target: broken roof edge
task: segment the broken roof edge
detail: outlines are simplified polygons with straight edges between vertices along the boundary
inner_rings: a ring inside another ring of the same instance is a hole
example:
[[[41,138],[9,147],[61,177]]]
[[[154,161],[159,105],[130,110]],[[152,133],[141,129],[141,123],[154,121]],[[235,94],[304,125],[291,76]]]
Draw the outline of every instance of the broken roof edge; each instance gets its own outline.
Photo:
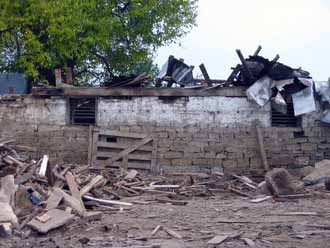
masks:
[[[246,97],[246,87],[239,87],[207,88],[197,88],[193,89],[181,88],[136,88],[132,89],[128,88],[100,88],[80,87],[75,88],[33,88],[31,92],[32,96],[38,96],[42,97],[53,96],[73,96],[90,97],[125,96],[155,96],[178,97],[201,96],[201,97],[214,96],[237,97]]]

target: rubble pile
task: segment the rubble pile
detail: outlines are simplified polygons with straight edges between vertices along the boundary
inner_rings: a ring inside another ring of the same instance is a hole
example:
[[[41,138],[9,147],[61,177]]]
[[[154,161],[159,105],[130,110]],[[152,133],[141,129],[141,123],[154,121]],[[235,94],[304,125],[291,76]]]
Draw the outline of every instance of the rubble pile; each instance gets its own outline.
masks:
[[[186,205],[189,198],[196,197],[211,196],[220,188],[225,190],[226,186],[222,172],[211,175],[198,173],[194,174],[174,174],[167,176],[156,176],[144,175],[135,170],[126,171],[101,167],[98,168],[73,164],[59,165],[50,165],[49,156],[45,155],[38,161],[32,160],[15,150],[15,148],[26,149],[34,148],[14,145],[15,140],[8,140],[0,143],[0,186],[0,208],[0,222],[1,230],[5,230],[6,235],[11,235],[14,230],[17,234],[28,235],[33,229],[39,233],[45,233],[80,219],[85,221],[100,220],[103,210],[116,212],[131,208],[135,204],[148,204],[149,201],[177,205]]]
[[[265,181],[258,183],[245,176],[215,172],[211,174],[199,173],[175,173],[157,176],[142,173],[135,170],[113,169],[102,167],[82,166],[74,164],[50,165],[49,158],[46,154],[38,161],[29,159],[24,153],[16,151],[34,150],[30,147],[15,145],[15,140],[7,140],[0,143],[0,228],[0,235],[4,236],[19,235],[25,237],[29,236],[33,230],[36,233],[47,233],[52,230],[68,225],[74,222],[79,223],[100,220],[104,212],[113,213],[130,210],[136,204],[143,204],[158,203],[182,206],[187,205],[189,200],[195,197],[211,197],[217,194],[234,194],[247,199],[254,203],[262,202],[267,200],[280,201],[289,198],[305,197],[310,196],[303,187],[304,182],[308,178],[321,182],[320,178],[329,177],[329,173],[322,173],[322,168],[328,165],[328,161],[324,161],[302,181],[297,181],[284,169],[273,169],[266,174]]]

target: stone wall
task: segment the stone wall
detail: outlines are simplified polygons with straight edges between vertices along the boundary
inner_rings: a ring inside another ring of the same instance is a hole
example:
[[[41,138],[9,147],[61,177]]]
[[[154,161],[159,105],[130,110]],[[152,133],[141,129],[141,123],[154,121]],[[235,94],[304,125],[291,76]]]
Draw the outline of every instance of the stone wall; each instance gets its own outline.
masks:
[[[37,153],[28,155],[34,158],[39,158],[44,154],[49,154],[52,162],[75,162],[85,164],[87,160],[88,140],[88,127],[68,125],[67,103],[65,99],[39,99],[28,97],[20,97],[15,100],[0,100],[0,138],[15,138],[19,144],[21,144],[37,148]]]
[[[242,97],[229,97],[214,96],[210,97],[181,97],[177,98],[159,97],[149,97],[99,98],[97,102],[97,125],[102,128],[110,130],[119,130],[126,132],[148,133],[158,137],[158,145],[157,162],[163,170],[190,171],[210,170],[214,168],[222,168],[234,170],[259,172],[263,169],[259,153],[255,128],[253,123],[256,118],[260,121],[265,138],[265,147],[270,166],[276,167],[285,167],[292,168],[311,165],[324,158],[330,158],[329,127],[321,124],[318,120],[318,112],[304,116],[302,122],[302,127],[296,128],[277,128],[271,127],[271,113],[269,104],[261,108]],[[0,102],[0,137],[16,137],[20,143],[37,147],[39,156],[47,152],[57,162],[86,163],[88,146],[88,127],[69,124],[68,105],[65,98],[38,99],[27,97],[11,101]]]

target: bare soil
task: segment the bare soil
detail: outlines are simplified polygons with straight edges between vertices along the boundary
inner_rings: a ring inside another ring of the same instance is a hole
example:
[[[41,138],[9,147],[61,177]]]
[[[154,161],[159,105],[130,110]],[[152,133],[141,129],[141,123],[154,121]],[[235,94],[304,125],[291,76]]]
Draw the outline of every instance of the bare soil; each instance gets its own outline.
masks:
[[[301,247],[325,248],[330,246],[330,196],[324,192],[320,192],[311,198],[280,202],[276,202],[271,199],[261,203],[253,203],[248,199],[228,193],[224,193],[207,198],[200,197],[189,200],[187,206],[179,206],[153,202],[146,204],[135,204],[129,209],[118,211],[105,210],[101,220],[84,223],[78,220],[63,228],[49,232],[46,236],[35,233],[31,233],[27,238],[16,236],[9,238],[0,238],[0,247],[36,247],[59,248],[70,247],[74,248],[83,247],[142,247],[154,244],[160,244],[162,248],[193,248],[211,247],[207,243],[213,236],[237,232],[243,232],[242,236],[253,240],[257,247],[263,248],[272,247],[288,248]],[[177,240],[161,229],[154,236],[150,235],[157,225],[167,227],[184,237]],[[214,247],[250,247],[241,239],[233,239]],[[313,212],[304,216],[291,215],[295,212]],[[138,201],[147,201],[149,196],[138,197]],[[127,201],[134,201],[132,197]]]

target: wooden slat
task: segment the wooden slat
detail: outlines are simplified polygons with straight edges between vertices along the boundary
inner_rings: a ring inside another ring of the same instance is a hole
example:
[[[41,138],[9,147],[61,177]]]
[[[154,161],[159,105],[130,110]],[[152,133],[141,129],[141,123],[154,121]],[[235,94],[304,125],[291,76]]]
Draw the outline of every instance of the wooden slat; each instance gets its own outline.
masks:
[[[89,144],[88,149],[88,164],[91,164],[92,160],[93,148],[93,127],[91,124],[89,127],[89,136],[88,140]]]
[[[99,133],[101,135],[113,136],[118,137],[131,138],[138,139],[142,139],[148,136],[146,134],[134,133],[128,132],[116,131],[100,130]]]
[[[128,146],[128,144],[124,144],[116,142],[98,142],[98,147],[108,148],[119,149],[126,149]],[[135,150],[140,151],[149,151],[149,152],[153,151],[153,147],[151,146],[142,146]]]
[[[147,154],[128,154],[128,159],[134,160],[138,160],[151,161],[152,157],[151,153]],[[101,151],[103,152],[97,152],[97,157],[100,158],[98,157],[106,158],[110,158],[114,157],[119,153],[113,152],[105,152]]]
[[[92,158],[92,165],[97,159],[97,147],[99,136],[99,131],[95,129],[93,131],[93,143],[92,156],[91,154]]]
[[[139,162],[132,162],[128,161],[128,168],[131,169],[135,169],[150,170],[150,163],[148,162],[143,163]],[[96,164],[99,166],[103,167],[116,168],[120,168],[121,164],[121,162],[115,162],[115,163],[108,165],[110,164],[106,161],[104,161],[98,160]]]
[[[159,137],[155,136],[153,138],[153,147],[151,159],[151,171],[154,173],[159,173],[160,168],[156,165],[158,165],[157,162],[157,152],[158,142],[158,138]]]
[[[262,132],[260,126],[260,121],[257,120],[255,123],[257,135],[257,138],[259,146],[260,153],[263,164],[265,171],[269,171],[270,169],[267,159],[267,158],[264,146],[264,140]]]
[[[109,160],[110,163],[112,163],[120,159],[134,151],[140,147],[148,143],[153,140],[152,137],[149,136],[137,142],[126,149],[119,153],[115,156],[110,159]]]

